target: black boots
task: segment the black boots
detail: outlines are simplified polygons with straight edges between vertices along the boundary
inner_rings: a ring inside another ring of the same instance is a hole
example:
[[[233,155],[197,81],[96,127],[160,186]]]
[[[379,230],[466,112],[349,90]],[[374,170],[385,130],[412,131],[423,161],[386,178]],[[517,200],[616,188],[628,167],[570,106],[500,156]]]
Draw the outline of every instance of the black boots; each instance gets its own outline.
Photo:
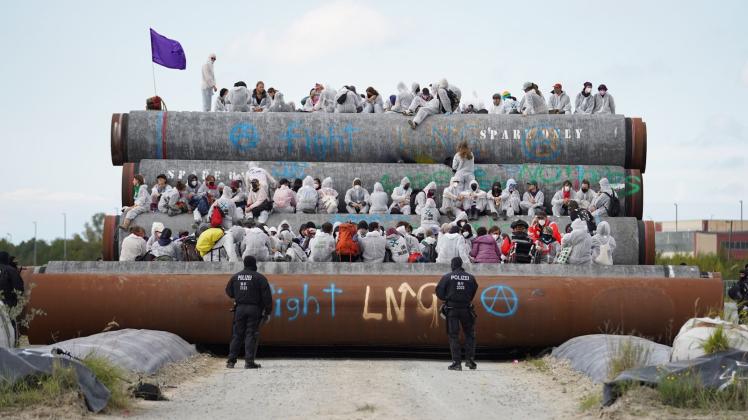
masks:
[[[477,365],[473,359],[468,359],[465,364],[470,370],[475,370],[477,367]]]
[[[244,368],[247,369],[257,369],[261,368],[261,365],[254,362],[253,361],[251,362],[247,361],[249,362],[245,362]]]
[[[226,364],[226,368],[231,369],[233,369],[235,367],[235,363],[237,362],[229,360]]]
[[[454,362],[447,368],[450,370],[461,371],[462,369],[461,363],[459,362]]]

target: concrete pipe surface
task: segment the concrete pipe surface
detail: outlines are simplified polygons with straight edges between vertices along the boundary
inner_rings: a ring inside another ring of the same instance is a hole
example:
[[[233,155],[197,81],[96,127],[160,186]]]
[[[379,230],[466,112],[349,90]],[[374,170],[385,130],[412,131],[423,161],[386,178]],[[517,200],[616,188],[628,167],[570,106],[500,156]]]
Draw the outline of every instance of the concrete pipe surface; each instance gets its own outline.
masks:
[[[495,266],[474,269],[480,288],[474,301],[477,314],[477,344],[484,349],[554,346],[576,336],[607,331],[638,334],[665,343],[670,343],[679,326],[689,318],[706,314],[709,310],[722,307],[722,283],[718,274],[710,278],[672,276],[675,268],[662,267],[658,276],[645,267],[629,267],[627,276],[579,275],[572,270],[551,275],[503,274]],[[275,272],[266,274],[271,284],[274,308],[269,324],[262,330],[262,344],[285,346],[341,346],[430,348],[446,346],[445,324],[438,314],[439,303],[435,295],[435,287],[441,275],[450,269],[444,265],[412,264],[406,272],[389,271],[381,265],[318,263],[312,267],[290,264],[275,265]],[[42,309],[47,314],[34,320],[29,331],[30,344],[50,344],[61,340],[98,333],[113,320],[122,328],[139,328],[169,331],[191,342],[211,344],[228,343],[231,329],[231,302],[223,291],[232,272],[195,273],[181,263],[140,263],[143,270],[99,272],[25,272],[26,284],[35,284],[29,307]]]
[[[440,163],[453,156],[460,141],[468,141],[476,157],[476,163],[520,164],[525,163],[603,165],[611,165],[644,171],[646,160],[646,125],[638,118],[627,118],[621,115],[537,115],[531,116],[474,114],[430,117],[415,131],[408,126],[406,117],[393,114],[260,113],[171,112],[149,111],[133,111],[128,114],[114,114],[111,123],[112,160],[115,165],[147,159],[189,159],[324,162],[421,163]]]
[[[277,180],[284,178],[291,180],[308,176],[320,178],[331,177],[340,198],[340,212],[345,212],[344,195],[351,186],[353,178],[361,178],[363,186],[371,193],[375,182],[380,182],[389,195],[406,175],[411,182],[412,188],[423,189],[431,180],[437,183],[436,202],[440,207],[443,188],[447,187],[453,174],[451,167],[440,164],[388,164],[362,163],[354,165],[346,163],[227,161],[179,160],[157,160],[149,159],[134,163],[125,163],[122,167],[122,206],[131,206],[133,202],[133,175],[142,173],[148,185],[152,185],[159,174],[167,175],[169,184],[174,185],[180,180],[186,183],[189,174],[196,174],[201,181],[209,174],[215,176],[217,181],[227,185],[235,176],[245,174],[250,167],[259,167],[265,169]],[[490,191],[492,184],[498,180],[505,189],[507,179],[512,178],[519,182],[520,192],[524,192],[526,182],[535,180],[544,194],[546,207],[550,215],[553,195],[561,188],[564,181],[570,180],[576,190],[586,178],[595,187],[601,178],[607,178],[620,199],[622,215],[641,219],[643,210],[643,178],[640,170],[629,170],[616,166],[607,166],[516,164],[482,164],[476,166],[475,175],[482,191]]]

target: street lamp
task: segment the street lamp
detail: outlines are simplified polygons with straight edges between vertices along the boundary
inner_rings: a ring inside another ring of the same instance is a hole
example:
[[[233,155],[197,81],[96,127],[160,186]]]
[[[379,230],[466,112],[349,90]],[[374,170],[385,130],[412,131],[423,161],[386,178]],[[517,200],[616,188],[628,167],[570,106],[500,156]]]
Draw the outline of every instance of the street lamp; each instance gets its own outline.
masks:
[[[674,203],[675,211],[675,230],[677,233],[678,229],[678,204],[676,203]]]
[[[37,264],[37,229],[38,225],[36,221],[33,221],[34,227],[34,233],[33,254],[33,265],[36,266]]]
[[[743,227],[743,200],[739,200],[740,206],[740,229],[741,231],[745,231],[745,229]]]
[[[64,224],[63,226],[64,230],[63,237],[63,260],[67,262],[67,236],[66,232],[67,228],[66,227],[67,224],[66,219],[66,213],[62,212]]]

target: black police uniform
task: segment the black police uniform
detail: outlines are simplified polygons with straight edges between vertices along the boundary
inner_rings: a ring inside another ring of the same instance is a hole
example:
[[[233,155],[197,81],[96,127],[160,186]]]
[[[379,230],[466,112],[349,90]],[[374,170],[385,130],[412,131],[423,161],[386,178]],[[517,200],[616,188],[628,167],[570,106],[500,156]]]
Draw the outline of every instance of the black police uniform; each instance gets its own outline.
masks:
[[[259,342],[259,329],[263,316],[268,316],[272,311],[272,302],[271,291],[266,277],[255,271],[247,268],[231,277],[226,287],[226,294],[235,300],[236,305],[233,326],[233,335],[230,345],[229,362],[236,362],[242,341],[245,345],[245,359],[249,364],[253,363]]]
[[[444,275],[439,282],[436,288],[437,297],[446,303],[447,315],[447,331],[453,363],[461,364],[460,328],[461,324],[465,339],[465,354],[467,360],[472,361],[475,356],[475,314],[472,306],[472,302],[478,289],[478,284],[474,276],[466,272],[462,267],[462,260],[457,256],[452,262],[452,272]]]

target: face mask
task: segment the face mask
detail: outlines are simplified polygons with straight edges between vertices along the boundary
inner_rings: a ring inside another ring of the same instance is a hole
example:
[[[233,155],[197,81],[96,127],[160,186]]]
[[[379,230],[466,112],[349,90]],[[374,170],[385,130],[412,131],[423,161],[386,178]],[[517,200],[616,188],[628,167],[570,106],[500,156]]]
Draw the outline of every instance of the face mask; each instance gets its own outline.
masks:
[[[462,234],[464,238],[468,238],[470,235],[470,233],[468,232],[463,232]]]
[[[587,94],[591,93],[591,89],[592,88],[588,87],[584,89],[584,92]]]
[[[474,184],[473,185],[472,183],[471,188],[473,191],[477,190],[478,186]]]
[[[543,233],[540,237],[540,238],[542,242],[547,244],[552,242],[553,240],[553,239],[552,235],[544,234]]]
[[[599,91],[599,93],[602,97],[603,96],[606,94],[606,91],[601,91],[603,90]]]
[[[427,194],[428,199],[429,198],[433,198],[434,195],[434,191],[433,190],[429,190]]]
[[[590,189],[587,187],[588,188],[582,187],[581,191],[584,193],[585,193]]]
[[[406,190],[410,189],[410,184],[405,184],[403,188]]]
[[[570,187],[569,186],[565,186],[564,189],[565,192],[569,192],[570,191]]]
[[[459,183],[457,182],[456,182],[451,185],[455,188],[458,188],[459,187]]]
[[[361,185],[357,184],[355,184],[354,187],[356,189],[360,189],[361,187]]]
[[[544,219],[540,219],[539,218],[538,223],[540,226],[544,226],[546,224],[546,220]]]
[[[193,181],[195,180],[191,181],[190,180],[189,185],[194,188],[195,187],[197,186],[197,181]]]
[[[315,183],[314,186],[315,189],[320,189],[320,184]]]
[[[499,235],[497,234],[493,234],[491,235],[495,241],[497,241],[499,237]]]

